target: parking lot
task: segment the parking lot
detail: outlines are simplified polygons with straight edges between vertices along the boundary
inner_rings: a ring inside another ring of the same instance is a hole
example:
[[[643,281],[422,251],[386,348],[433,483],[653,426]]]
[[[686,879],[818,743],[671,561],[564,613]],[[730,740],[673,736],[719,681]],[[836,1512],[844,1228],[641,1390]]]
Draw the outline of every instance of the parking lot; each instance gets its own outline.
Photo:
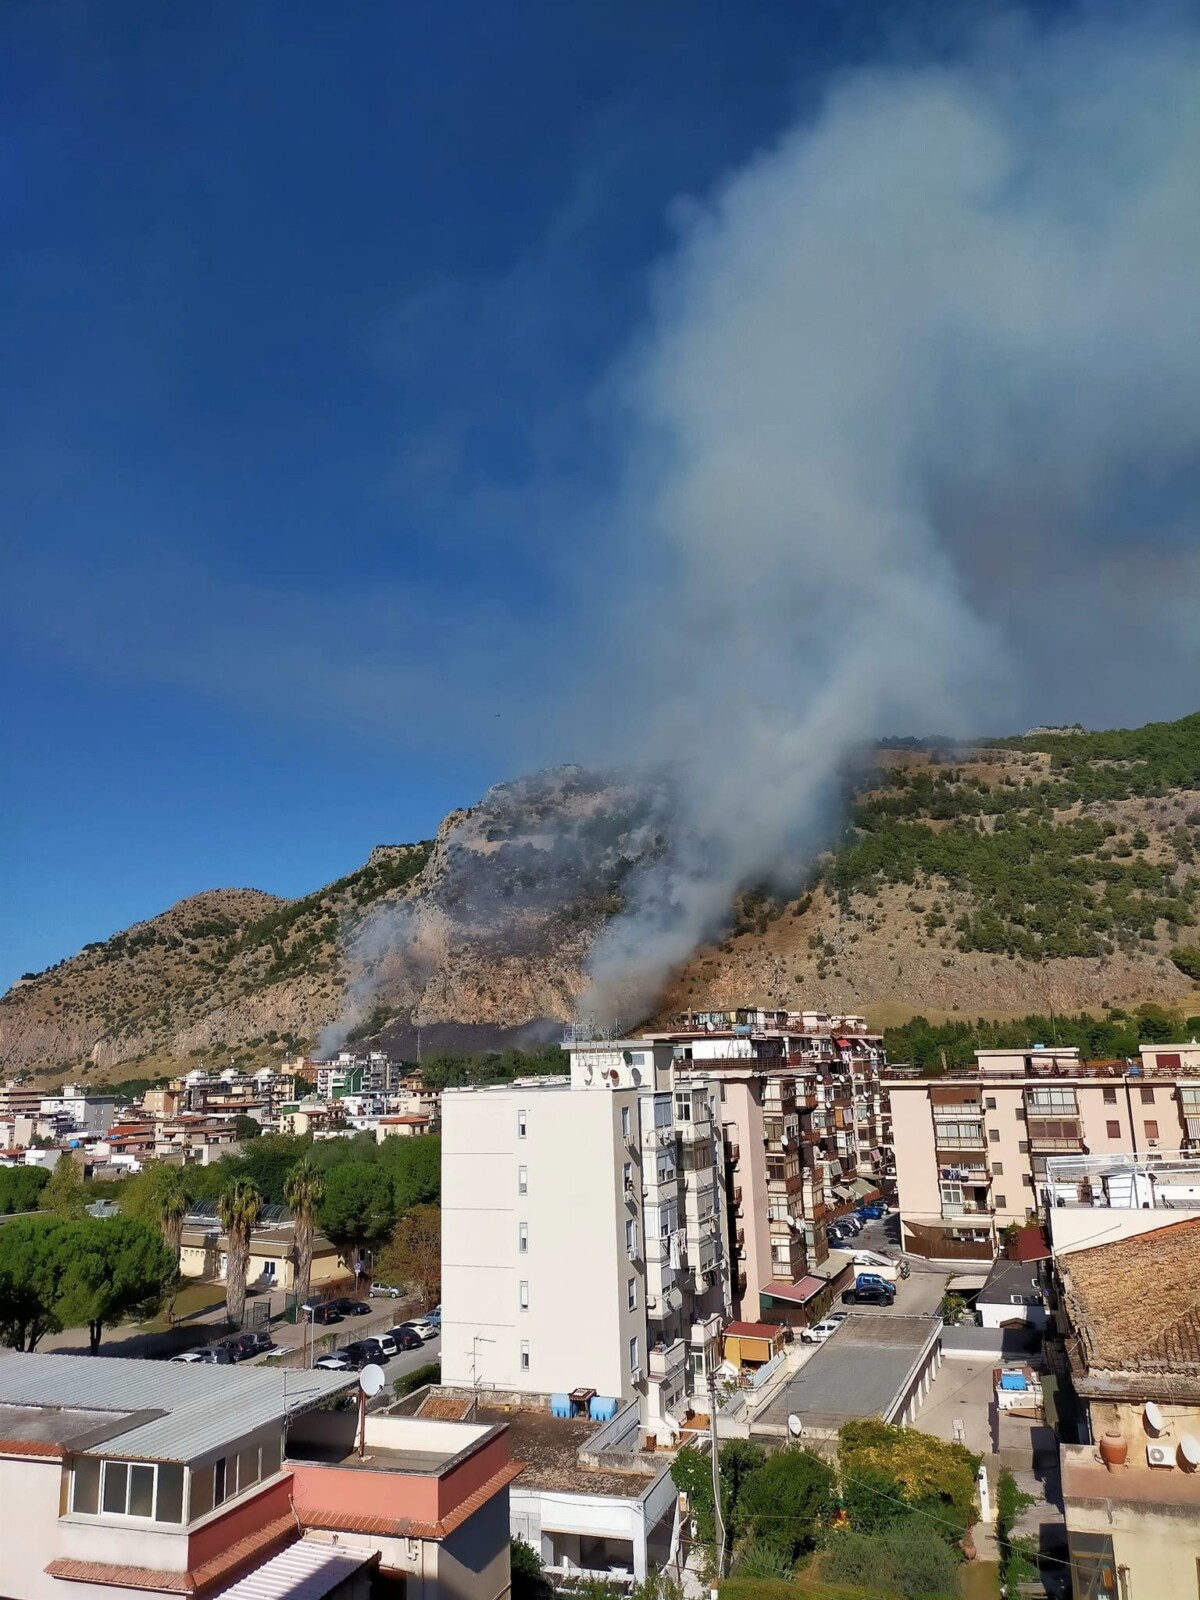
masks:
[[[918,1258],[907,1258],[910,1269],[910,1278],[896,1281],[896,1302],[890,1307],[867,1305],[855,1306],[855,1310],[865,1315],[931,1315],[938,1311],[950,1276],[945,1270],[933,1267]],[[900,1255],[899,1242],[899,1212],[891,1212],[885,1219],[867,1222],[858,1235],[831,1248],[851,1254],[857,1250],[869,1250],[898,1259]],[[839,1302],[832,1309],[842,1309]]]

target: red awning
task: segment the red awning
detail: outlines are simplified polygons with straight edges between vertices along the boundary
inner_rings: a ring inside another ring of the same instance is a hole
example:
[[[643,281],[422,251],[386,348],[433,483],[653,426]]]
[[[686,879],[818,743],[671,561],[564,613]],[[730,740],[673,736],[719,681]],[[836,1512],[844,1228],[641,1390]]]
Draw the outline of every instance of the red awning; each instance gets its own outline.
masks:
[[[783,1280],[774,1280],[768,1283],[763,1290],[763,1294],[775,1299],[801,1304],[807,1303],[822,1289],[826,1287],[825,1280],[812,1276],[806,1276],[792,1284]]]

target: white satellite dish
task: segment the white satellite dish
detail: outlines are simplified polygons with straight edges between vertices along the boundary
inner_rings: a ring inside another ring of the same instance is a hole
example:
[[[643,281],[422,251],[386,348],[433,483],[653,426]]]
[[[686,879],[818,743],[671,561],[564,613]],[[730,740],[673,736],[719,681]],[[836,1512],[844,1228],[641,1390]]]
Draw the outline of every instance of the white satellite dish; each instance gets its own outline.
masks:
[[[1187,1466],[1193,1470],[1200,1467],[1200,1443],[1191,1433],[1182,1433],[1179,1438],[1178,1444],[1179,1452]]]
[[[368,1397],[374,1396],[381,1390],[385,1382],[385,1375],[381,1367],[370,1363],[361,1370],[358,1381],[360,1390]]]
[[[1163,1430],[1164,1421],[1160,1407],[1154,1401],[1150,1401],[1145,1404],[1143,1414],[1146,1427],[1153,1433],[1157,1435]]]
[[[789,1432],[793,1437],[799,1437],[802,1432],[802,1424],[800,1416],[794,1412],[788,1415],[787,1423]]]

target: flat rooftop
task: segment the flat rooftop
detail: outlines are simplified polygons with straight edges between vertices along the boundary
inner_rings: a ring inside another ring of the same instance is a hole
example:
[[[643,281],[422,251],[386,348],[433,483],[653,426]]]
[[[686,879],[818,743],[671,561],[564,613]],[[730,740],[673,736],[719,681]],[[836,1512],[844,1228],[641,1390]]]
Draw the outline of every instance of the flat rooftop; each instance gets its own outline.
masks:
[[[592,1470],[580,1464],[577,1454],[603,1425],[586,1418],[558,1418],[541,1409],[518,1407],[509,1408],[481,1406],[476,1413],[478,1422],[509,1426],[509,1448],[512,1458],[525,1466],[518,1486],[635,1499],[646,1493],[655,1477],[644,1473],[619,1473]]]
[[[941,1320],[923,1316],[850,1314],[836,1333],[816,1349],[763,1414],[765,1423],[786,1426],[788,1415],[797,1412],[804,1426],[831,1433],[847,1421],[886,1415],[903,1393],[913,1369],[927,1345],[941,1333]]]

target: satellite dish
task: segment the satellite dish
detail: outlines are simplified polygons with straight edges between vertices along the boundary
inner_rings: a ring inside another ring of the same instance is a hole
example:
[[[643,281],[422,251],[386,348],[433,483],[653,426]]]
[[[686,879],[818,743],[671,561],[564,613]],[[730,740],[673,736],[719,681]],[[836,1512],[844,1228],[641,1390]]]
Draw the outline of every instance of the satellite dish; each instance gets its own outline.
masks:
[[[787,1423],[789,1432],[793,1437],[799,1437],[802,1432],[802,1425],[800,1416],[794,1412],[788,1415]]]
[[[1200,1466],[1200,1443],[1191,1433],[1182,1433],[1178,1442],[1179,1452],[1186,1466],[1193,1470]]]
[[[1164,1420],[1159,1406],[1155,1402],[1151,1401],[1146,1403],[1143,1414],[1146,1427],[1156,1435],[1161,1432],[1164,1425]]]
[[[360,1390],[368,1397],[374,1396],[381,1390],[385,1382],[385,1375],[382,1368],[374,1364],[369,1364],[361,1370],[358,1381]]]

